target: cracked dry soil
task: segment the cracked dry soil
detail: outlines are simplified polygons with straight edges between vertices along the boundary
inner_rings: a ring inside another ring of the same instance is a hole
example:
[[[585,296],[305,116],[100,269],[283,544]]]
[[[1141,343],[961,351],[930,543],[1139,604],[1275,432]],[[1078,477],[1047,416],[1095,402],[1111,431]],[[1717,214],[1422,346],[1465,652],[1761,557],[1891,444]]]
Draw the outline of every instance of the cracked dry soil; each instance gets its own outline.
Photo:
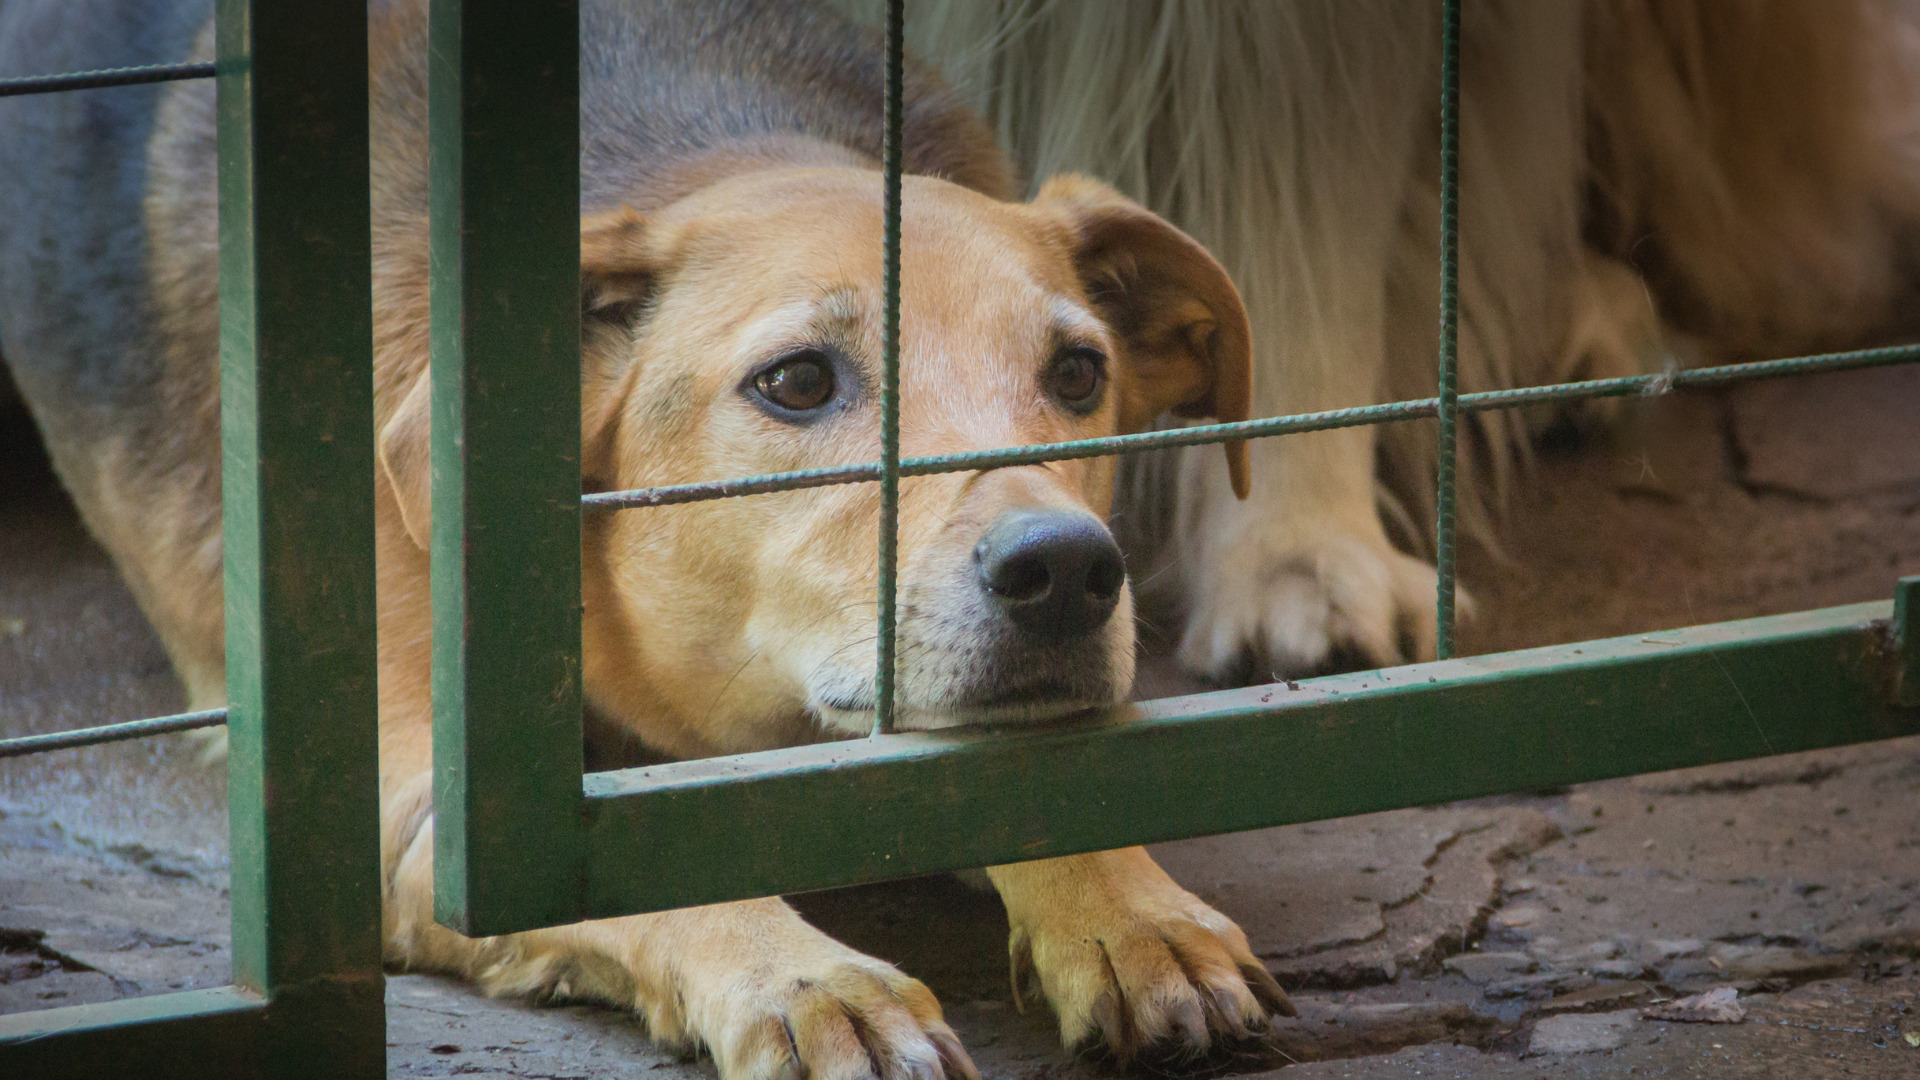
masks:
[[[1290,1077],[1920,1076],[1920,864],[1920,740],[1901,741],[1157,846],[1155,854],[1176,878],[1238,920],[1302,1010],[1262,1042],[1201,1063],[1149,1063],[1156,1073],[1215,1076],[1283,1070]],[[1637,402],[1611,438],[1540,455],[1507,513],[1500,555],[1471,551],[1463,568],[1482,615],[1465,630],[1463,652],[1508,649],[1886,597],[1896,576],[1920,572],[1920,441],[1904,436],[1920,406],[1920,371],[1890,369]],[[223,791],[217,776],[195,766],[193,743],[177,737],[0,763],[0,1012],[223,983],[227,977]],[[1,420],[0,594],[0,724],[8,735],[177,709],[180,691],[111,567]],[[806,916],[848,942],[894,961],[933,986],[986,1076],[1075,1080],[1113,1074],[1110,1062],[1062,1054],[1045,1011],[1016,1012],[1008,988],[1004,918],[993,896],[939,878],[797,897]],[[608,1077],[713,1075],[711,1065],[655,1051],[630,1017],[594,1007],[491,1001],[429,975],[398,975],[389,981],[389,1069],[394,1076]],[[1644,1006],[1714,987],[1735,987],[1747,1016],[1737,1025],[1643,1020]],[[1144,681],[1149,694],[1183,688],[1162,668]]]

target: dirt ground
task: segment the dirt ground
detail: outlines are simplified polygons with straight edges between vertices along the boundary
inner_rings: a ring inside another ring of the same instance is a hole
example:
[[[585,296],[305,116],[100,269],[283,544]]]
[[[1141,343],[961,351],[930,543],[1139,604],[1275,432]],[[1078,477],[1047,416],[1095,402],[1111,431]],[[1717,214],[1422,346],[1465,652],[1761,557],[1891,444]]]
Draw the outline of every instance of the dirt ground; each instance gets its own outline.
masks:
[[[1240,922],[1302,1009],[1259,1042],[1203,1062],[1145,1062],[1134,1074],[1217,1076],[1281,1071],[1286,1077],[1910,1077],[1920,1075],[1920,739],[1900,741],[1159,846],[1155,854],[1175,876]],[[1463,651],[1494,651],[1888,597],[1898,575],[1920,573],[1920,368],[1799,379],[1632,403],[1612,436],[1539,454],[1508,507],[1499,554],[1470,549],[1462,566],[1479,614],[1463,631]],[[0,1013],[223,983],[227,978],[224,782],[177,736],[0,762]],[[157,643],[14,423],[0,416],[0,735],[55,730],[177,710],[183,702]],[[988,1078],[1075,1078],[1115,1075],[1112,1062],[1061,1052],[1045,1009],[1016,1012],[1008,988],[1004,917],[995,898],[940,878],[797,897],[810,920],[929,982]],[[712,1077],[712,1065],[655,1050],[630,1016],[586,1006],[491,1001],[432,975],[399,974],[389,980],[389,1066],[393,1076]],[[1715,989],[1732,989],[1740,1016],[1722,1024],[1650,1019],[1645,1011]],[[1148,689],[1179,687],[1162,669]]]

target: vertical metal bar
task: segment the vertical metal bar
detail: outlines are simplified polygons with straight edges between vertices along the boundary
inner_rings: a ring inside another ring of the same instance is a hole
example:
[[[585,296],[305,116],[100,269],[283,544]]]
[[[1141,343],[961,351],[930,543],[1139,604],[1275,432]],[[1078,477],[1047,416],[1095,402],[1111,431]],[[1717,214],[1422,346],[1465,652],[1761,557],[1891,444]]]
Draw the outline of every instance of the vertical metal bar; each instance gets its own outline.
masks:
[[[234,981],[270,998],[271,1031],[260,1061],[268,1075],[345,1077],[385,1075],[378,834],[367,66],[366,6],[219,0],[217,9],[221,374]]]
[[[430,11],[432,466],[432,549],[436,919],[469,935],[577,920],[582,868],[582,760],[580,510],[578,0],[433,0]]]
[[[1458,299],[1458,169],[1460,0],[1442,0],[1442,19],[1440,168],[1441,230],[1438,414],[1439,438],[1436,540],[1437,598],[1437,658],[1444,659],[1454,656],[1456,583],[1455,579],[1457,419],[1458,413],[1457,360]]]
[[[1920,576],[1909,576],[1899,580],[1896,585],[1892,618],[1892,632],[1897,661],[1893,699],[1895,704],[1911,708],[1920,708]]]
[[[877,663],[875,681],[875,735],[891,731],[894,725],[897,570],[897,533],[899,494],[899,360],[902,156],[903,144],[903,0],[890,0],[887,7],[884,142],[884,220],[883,381],[881,400],[881,513],[878,562]]]

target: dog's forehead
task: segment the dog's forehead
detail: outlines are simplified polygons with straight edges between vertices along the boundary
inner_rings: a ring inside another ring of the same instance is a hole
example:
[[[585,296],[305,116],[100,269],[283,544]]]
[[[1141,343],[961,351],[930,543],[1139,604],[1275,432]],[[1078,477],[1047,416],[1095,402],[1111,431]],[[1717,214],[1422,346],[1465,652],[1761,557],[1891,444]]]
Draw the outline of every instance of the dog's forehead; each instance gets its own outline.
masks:
[[[906,383],[966,385],[984,399],[1010,394],[1023,398],[1040,361],[1066,343],[1108,348],[1111,332],[1088,304],[1071,258],[1069,233],[1057,220],[1024,204],[1000,202],[937,178],[906,177],[902,202],[902,347],[911,362],[902,375]],[[699,202],[682,253],[704,285],[729,295],[749,353],[811,337],[835,338],[855,346],[853,360],[878,364],[883,285],[882,178],[871,170],[809,169],[746,176],[724,183]]]
[[[771,278],[877,290],[882,285],[883,183],[880,173],[848,168],[816,168],[750,174],[718,185],[692,209],[699,222],[688,254],[703,261],[733,264],[772,286]],[[916,316],[939,319],[1012,303],[1048,305],[1058,297],[1081,299],[1064,228],[1024,204],[1000,202],[942,179],[913,176],[904,178],[902,200],[902,287],[916,292]]]

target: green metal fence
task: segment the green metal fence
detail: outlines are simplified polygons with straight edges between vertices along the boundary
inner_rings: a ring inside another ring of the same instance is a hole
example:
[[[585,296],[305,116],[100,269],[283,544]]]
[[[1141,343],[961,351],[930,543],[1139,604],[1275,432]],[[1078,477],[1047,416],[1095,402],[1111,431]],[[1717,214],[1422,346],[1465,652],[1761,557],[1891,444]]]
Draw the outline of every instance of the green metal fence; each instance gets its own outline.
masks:
[[[222,412],[228,707],[223,711],[12,741],[8,754],[227,722],[233,923],[231,986],[0,1016],[0,1074],[10,1078],[138,1076],[378,1077],[385,1073],[377,803],[371,338],[365,6],[357,4],[295,4],[218,0],[217,63],[0,82],[0,94],[59,91],[214,75],[218,83]]]
[[[1896,700],[1895,669],[1913,663],[1912,603],[1869,605],[1470,659],[1453,654],[1455,427],[1459,413],[1920,360],[1914,346],[1505,391],[1458,394],[1456,378],[1459,0],[1443,3],[1442,180],[1443,230],[1439,392],[1433,399],[948,457],[900,459],[897,440],[901,3],[888,13],[884,384],[879,462],[578,497],[574,386],[520,386],[526,368],[494,344],[507,327],[435,311],[433,555],[436,616],[436,915],[449,926],[479,934],[1086,851],[1918,733],[1911,688]],[[1134,705],[1035,730],[890,734],[895,520],[899,478],[1422,418],[1440,420],[1439,663]],[[825,485],[878,481],[882,485],[875,736],[867,740],[591,774],[581,781],[578,618],[573,505],[602,514]],[[460,290],[555,313],[544,334],[515,323],[520,340],[577,341],[571,222],[578,174],[522,155],[476,170],[486,138],[512,144],[574,130],[577,102],[567,95],[573,3],[440,0],[434,25],[436,170],[464,161],[464,182],[436,172],[436,222],[465,214],[466,231],[436,230],[435,266],[460,275]],[[509,24],[514,42],[537,42],[544,83],[504,118],[469,88],[498,85],[531,65],[477,31]],[[555,216],[539,250],[554,266],[527,279],[523,222],[507,219],[537,197]],[[493,621],[476,615],[512,596],[517,609]],[[482,241],[488,220],[523,243]],[[542,613],[522,602],[531,592],[549,598]],[[488,677],[486,696],[456,690]],[[543,411],[568,419],[542,429]]]
[[[1460,413],[1920,360],[1920,345],[1673,373],[1461,395],[1455,381],[1459,0],[1443,0],[1442,285],[1437,396],[1376,406],[948,457],[900,459],[897,439],[901,3],[888,5],[885,387],[879,462],[580,497],[578,407],[579,346],[577,0],[433,0],[431,20],[434,688],[437,918],[474,935],[1250,828],[1920,733],[1920,578],[1900,581],[1892,601],[1465,659],[1453,654],[1455,427]],[[377,846],[374,829],[364,19],[352,13],[221,0],[222,271],[237,983],[245,987],[0,1018],[0,1063],[74,1075],[135,1049],[205,1066],[210,1043],[250,1070],[296,1072],[317,1066],[290,1047],[327,1045],[327,1076],[379,1072]],[[1439,662],[1132,705],[1033,730],[891,733],[893,548],[899,478],[1423,418],[1439,418]],[[579,515],[876,480],[883,487],[876,732],[869,740],[582,775]],[[339,643],[330,653],[286,649],[294,637]],[[122,724],[62,744],[147,733]],[[324,519],[293,497],[323,491]],[[322,257],[301,238],[332,238]]]

